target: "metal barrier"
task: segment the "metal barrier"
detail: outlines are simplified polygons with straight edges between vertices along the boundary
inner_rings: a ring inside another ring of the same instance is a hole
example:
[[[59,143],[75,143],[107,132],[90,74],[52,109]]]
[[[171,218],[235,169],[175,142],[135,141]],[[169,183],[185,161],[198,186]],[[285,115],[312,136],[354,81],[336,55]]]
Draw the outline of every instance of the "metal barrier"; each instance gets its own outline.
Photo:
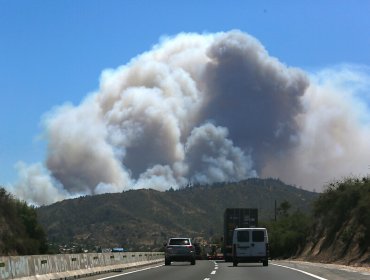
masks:
[[[19,256],[0,257],[0,280],[15,279],[64,279],[73,278],[77,276],[90,275],[111,271],[125,269],[133,267],[157,263],[164,261],[164,253],[160,252],[122,252],[118,253],[95,253],[73,254],[45,255]]]

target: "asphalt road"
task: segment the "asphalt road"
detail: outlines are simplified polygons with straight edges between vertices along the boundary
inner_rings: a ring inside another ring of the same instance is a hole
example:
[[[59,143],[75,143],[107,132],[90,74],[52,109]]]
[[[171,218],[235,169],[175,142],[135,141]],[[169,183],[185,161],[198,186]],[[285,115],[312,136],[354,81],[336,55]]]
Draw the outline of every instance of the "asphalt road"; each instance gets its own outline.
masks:
[[[288,262],[270,262],[269,267],[263,267],[262,264],[240,264],[236,267],[232,267],[232,263],[209,261],[197,261],[197,265],[193,266],[188,263],[174,263],[170,266],[165,266],[161,264],[154,266],[129,270],[113,273],[98,275],[93,277],[83,278],[90,280],[149,280],[157,279],[164,280],[235,280],[241,279],[246,280],[318,280],[370,280],[370,272],[358,271],[351,271],[347,269],[340,269],[328,266],[317,264],[298,263]]]

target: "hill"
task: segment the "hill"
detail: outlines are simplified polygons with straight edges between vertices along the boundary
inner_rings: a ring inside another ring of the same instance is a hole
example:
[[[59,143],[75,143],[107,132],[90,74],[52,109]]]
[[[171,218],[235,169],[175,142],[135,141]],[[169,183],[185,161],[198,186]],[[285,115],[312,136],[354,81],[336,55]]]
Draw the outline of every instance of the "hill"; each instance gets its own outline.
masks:
[[[35,208],[12,197],[5,189],[0,187],[0,256],[9,255],[22,255],[41,254],[47,252],[47,245],[45,232],[38,222]]]
[[[359,264],[370,265],[370,177],[362,178],[349,178],[330,184],[324,193],[322,193],[314,203],[313,214],[313,221],[310,233],[303,247],[298,256],[307,260],[344,263],[345,264]]]
[[[178,190],[172,190],[161,192],[149,189],[132,190],[121,193],[116,193],[88,196],[62,201],[48,206],[44,206],[37,209],[39,220],[46,229],[50,242],[57,244],[70,243],[76,243],[88,247],[100,246],[104,248],[122,246],[131,250],[151,250],[160,249],[163,243],[168,237],[177,235],[206,238],[206,239],[222,237],[223,211],[229,207],[239,207],[258,208],[260,220],[273,220],[275,202],[289,201],[293,208],[308,212],[313,199],[317,197],[317,194],[287,185],[276,179],[250,179],[236,183],[223,183],[188,187]]]

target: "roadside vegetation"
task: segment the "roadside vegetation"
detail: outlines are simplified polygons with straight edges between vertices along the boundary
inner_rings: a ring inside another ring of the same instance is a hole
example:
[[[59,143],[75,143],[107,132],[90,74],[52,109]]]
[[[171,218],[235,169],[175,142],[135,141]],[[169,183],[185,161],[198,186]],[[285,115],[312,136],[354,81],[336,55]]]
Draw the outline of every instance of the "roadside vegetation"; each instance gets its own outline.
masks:
[[[25,255],[42,254],[47,253],[47,240],[45,232],[39,223],[38,223],[36,210],[33,206],[29,206],[24,202],[17,200],[3,188],[0,186],[0,256],[11,255]]]
[[[370,177],[362,178],[349,178],[329,184],[324,192],[319,197],[314,200],[311,213],[305,213],[292,209],[288,201],[281,203],[278,209],[277,221],[269,222],[264,225],[269,229],[271,256],[274,258],[279,258],[298,257],[313,260],[326,261],[337,261],[345,263],[369,263],[370,259]]]
[[[304,246],[312,225],[312,218],[310,214],[304,213],[299,210],[292,211],[291,206],[288,201],[283,201],[278,209],[277,220],[270,222],[265,225],[268,229],[270,246],[270,254],[272,258],[287,258],[295,255],[299,249]]]

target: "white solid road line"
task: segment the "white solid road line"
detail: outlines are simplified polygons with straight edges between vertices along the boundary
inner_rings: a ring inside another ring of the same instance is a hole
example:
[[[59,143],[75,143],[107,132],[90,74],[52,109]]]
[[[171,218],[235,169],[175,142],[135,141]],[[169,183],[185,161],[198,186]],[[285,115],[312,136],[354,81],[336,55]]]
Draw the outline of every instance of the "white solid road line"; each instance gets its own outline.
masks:
[[[96,279],[98,280],[102,280],[109,279],[121,276],[130,274],[138,272],[147,270],[157,268],[163,266],[163,264],[161,265],[155,266],[141,269],[133,271],[120,274],[112,276],[110,276],[102,278]]]
[[[311,273],[309,273],[305,271],[290,267],[282,265],[274,264],[270,264],[273,265],[289,269],[300,272],[304,274],[308,275],[314,278],[321,280],[329,280],[326,278],[324,278]]]

